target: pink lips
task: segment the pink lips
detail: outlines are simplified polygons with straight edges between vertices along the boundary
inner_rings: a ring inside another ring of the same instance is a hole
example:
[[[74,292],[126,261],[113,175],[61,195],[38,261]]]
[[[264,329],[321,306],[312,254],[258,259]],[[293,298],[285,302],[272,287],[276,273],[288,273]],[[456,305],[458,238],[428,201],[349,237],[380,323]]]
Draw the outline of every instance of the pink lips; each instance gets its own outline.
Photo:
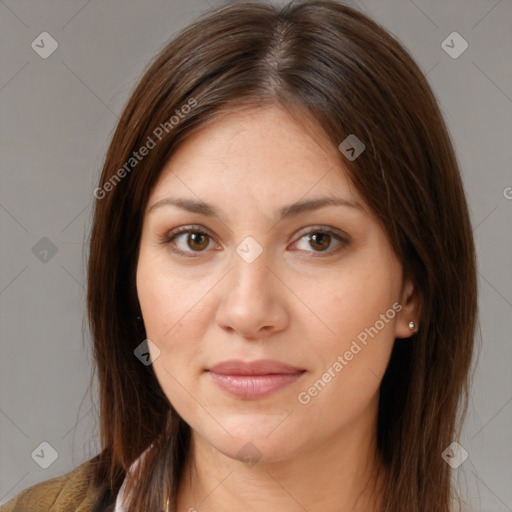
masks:
[[[255,399],[265,397],[297,380],[305,371],[305,370],[272,360],[267,359],[248,362],[244,362],[240,360],[229,360],[215,365],[207,370],[214,382],[223,390],[237,397],[247,399]]]

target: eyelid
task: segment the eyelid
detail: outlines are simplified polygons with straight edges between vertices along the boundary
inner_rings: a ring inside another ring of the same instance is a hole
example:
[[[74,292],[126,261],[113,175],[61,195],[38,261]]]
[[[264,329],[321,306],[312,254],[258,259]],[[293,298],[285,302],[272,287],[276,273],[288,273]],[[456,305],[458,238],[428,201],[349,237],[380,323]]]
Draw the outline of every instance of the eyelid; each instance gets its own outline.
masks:
[[[330,234],[334,235],[348,242],[350,241],[349,235],[341,230],[327,225],[314,225],[306,227],[300,230],[293,236],[299,236],[299,239],[308,234],[319,232]]]

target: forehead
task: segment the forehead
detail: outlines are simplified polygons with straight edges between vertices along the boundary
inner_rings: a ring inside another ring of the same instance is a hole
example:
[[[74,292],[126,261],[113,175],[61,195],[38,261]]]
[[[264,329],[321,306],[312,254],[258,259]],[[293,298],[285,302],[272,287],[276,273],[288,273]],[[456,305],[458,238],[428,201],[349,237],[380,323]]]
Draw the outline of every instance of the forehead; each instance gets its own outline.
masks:
[[[151,201],[157,201],[170,192],[179,191],[200,196],[213,194],[228,201],[242,197],[258,195],[262,198],[284,201],[298,199],[309,194],[343,192],[346,199],[361,200],[350,180],[332,143],[318,131],[311,129],[311,124],[297,116],[293,116],[283,108],[275,105],[266,107],[238,110],[226,113],[203,126],[181,143],[163,169],[151,196]]]

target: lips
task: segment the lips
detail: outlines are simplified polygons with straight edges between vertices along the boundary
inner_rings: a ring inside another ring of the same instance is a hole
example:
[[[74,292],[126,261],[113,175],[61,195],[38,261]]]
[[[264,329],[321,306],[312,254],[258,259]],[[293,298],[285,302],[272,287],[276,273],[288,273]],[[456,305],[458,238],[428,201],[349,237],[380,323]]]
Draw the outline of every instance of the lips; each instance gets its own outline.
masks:
[[[301,377],[306,370],[283,363],[278,361],[265,359],[249,362],[244,362],[240,360],[230,360],[219,363],[206,370],[214,383],[224,391],[236,397],[246,399],[254,399],[263,398],[289,385]]]
[[[300,372],[305,370],[277,361],[268,359],[262,359],[250,362],[244,362],[240,360],[229,360],[216,364],[207,370],[222,375],[258,375],[281,374],[287,374]]]

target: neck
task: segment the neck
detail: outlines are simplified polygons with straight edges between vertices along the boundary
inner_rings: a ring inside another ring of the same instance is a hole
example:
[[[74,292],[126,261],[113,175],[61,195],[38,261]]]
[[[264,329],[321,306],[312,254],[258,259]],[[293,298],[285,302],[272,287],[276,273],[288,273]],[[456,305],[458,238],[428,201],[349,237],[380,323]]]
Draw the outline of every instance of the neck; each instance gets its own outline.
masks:
[[[381,494],[379,489],[382,482],[383,472],[376,456],[376,408],[371,408],[373,420],[361,419],[337,432],[326,442],[310,447],[288,459],[270,462],[259,461],[252,467],[221,453],[197,433],[192,430],[191,448],[177,497],[177,512],[211,512],[221,510],[225,512],[261,510],[288,512],[377,512],[381,510]]]

